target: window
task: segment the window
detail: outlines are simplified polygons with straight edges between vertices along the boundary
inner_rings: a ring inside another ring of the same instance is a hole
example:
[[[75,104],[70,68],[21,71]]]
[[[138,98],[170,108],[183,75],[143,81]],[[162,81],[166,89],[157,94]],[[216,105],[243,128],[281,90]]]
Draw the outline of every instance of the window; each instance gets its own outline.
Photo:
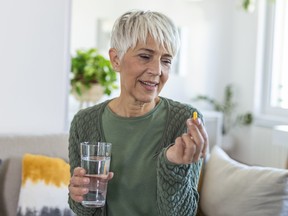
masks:
[[[260,100],[260,112],[269,120],[272,125],[285,123],[288,124],[288,0],[278,0],[273,2],[269,1],[265,4],[265,9],[264,36],[263,45],[264,45],[261,71],[263,75],[262,78],[261,93],[262,97]]]
[[[288,4],[286,0],[277,1],[275,10],[274,33],[273,46],[272,73],[271,104],[273,107],[277,107],[285,109],[288,109],[288,50]]]

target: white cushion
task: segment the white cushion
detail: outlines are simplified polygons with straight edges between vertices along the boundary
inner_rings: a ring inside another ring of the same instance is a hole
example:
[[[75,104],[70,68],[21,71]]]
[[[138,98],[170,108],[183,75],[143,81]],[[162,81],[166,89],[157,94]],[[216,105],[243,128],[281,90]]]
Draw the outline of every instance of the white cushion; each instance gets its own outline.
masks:
[[[205,215],[210,216],[288,216],[288,170],[273,168],[254,166],[250,166],[242,164],[232,159],[220,148],[216,146],[212,150],[210,157],[205,167],[204,179],[201,191],[200,205]]]

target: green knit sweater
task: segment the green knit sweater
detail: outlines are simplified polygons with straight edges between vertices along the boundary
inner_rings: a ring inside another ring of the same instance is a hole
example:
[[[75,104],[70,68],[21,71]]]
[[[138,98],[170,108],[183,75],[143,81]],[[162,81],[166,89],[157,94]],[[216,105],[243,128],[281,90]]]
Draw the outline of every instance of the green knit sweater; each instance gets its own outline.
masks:
[[[196,215],[199,196],[197,190],[197,186],[199,178],[201,165],[201,161],[188,165],[178,165],[170,163],[166,157],[166,151],[168,146],[176,141],[174,140],[187,130],[186,125],[186,121],[194,111],[198,112],[201,119],[204,117],[194,108],[188,105],[184,104],[165,98],[161,97],[167,110],[168,116],[166,122],[164,136],[161,135],[162,139],[155,155],[158,158],[156,174],[157,172],[157,206],[161,216],[191,216]],[[80,143],[84,141],[105,141],[101,115],[109,102],[107,101],[80,111],[76,114],[71,124],[69,140],[69,156],[72,176],[74,168],[80,166]],[[106,209],[104,208],[87,208],[69,198],[69,204],[71,209],[79,216],[107,216]]]

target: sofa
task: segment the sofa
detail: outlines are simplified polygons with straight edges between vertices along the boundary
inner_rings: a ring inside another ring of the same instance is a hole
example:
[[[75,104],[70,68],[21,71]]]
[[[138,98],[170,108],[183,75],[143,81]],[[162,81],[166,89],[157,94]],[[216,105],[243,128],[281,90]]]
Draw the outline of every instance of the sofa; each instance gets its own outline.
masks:
[[[210,153],[204,161],[199,184],[199,188],[200,198],[198,215],[215,216],[261,216],[288,216],[288,170],[266,167],[249,166],[238,162],[229,157],[220,147],[214,146]],[[30,153],[30,155],[46,155],[44,157],[59,158],[68,163],[68,134],[64,133],[62,134],[17,135],[0,135],[0,160],[2,160],[0,167],[0,216],[13,216],[17,215],[17,207],[20,201],[22,166],[23,158],[26,153]],[[46,200],[47,204],[52,200]],[[28,196],[32,196],[31,192]]]
[[[43,155],[55,158],[60,158],[67,162],[68,162],[68,133],[61,133],[57,134],[44,134],[22,135],[8,134],[10,135],[0,135],[0,160],[2,161],[0,167],[0,216],[17,216],[17,208],[19,200],[19,195],[21,187],[22,171],[22,161],[24,154],[28,153],[36,155]],[[30,198],[33,195],[29,194]]]

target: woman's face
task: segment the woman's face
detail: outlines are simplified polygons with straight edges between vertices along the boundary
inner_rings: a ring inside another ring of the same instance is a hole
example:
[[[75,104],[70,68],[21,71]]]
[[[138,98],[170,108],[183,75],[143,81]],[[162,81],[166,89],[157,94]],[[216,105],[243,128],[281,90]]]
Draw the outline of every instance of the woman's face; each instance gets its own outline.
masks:
[[[156,98],[157,98],[164,85],[168,79],[169,73],[171,69],[172,57],[164,48],[160,46],[150,37],[149,37],[146,44],[142,43],[138,43],[136,47],[132,49],[130,48],[124,55],[117,67],[117,71],[121,72],[120,73],[121,83],[121,93],[120,97],[127,99],[131,99],[136,102],[147,103],[152,102]]]

